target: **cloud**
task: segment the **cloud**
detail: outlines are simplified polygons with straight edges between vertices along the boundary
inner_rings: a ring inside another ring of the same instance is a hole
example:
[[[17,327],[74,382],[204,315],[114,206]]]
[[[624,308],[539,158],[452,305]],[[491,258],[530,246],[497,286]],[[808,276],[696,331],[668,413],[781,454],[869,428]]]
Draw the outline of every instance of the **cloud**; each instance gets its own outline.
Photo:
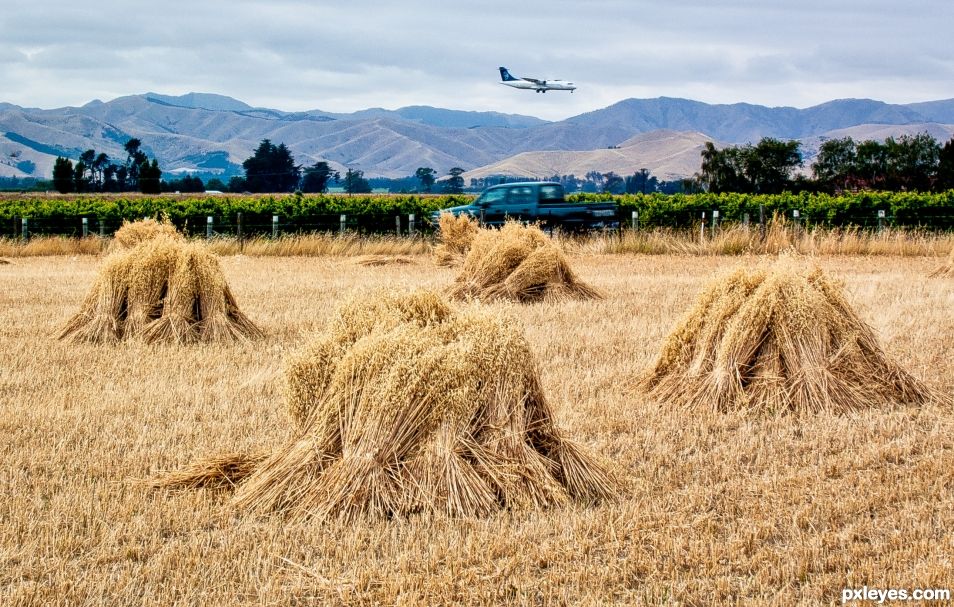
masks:
[[[0,22],[0,80],[6,84],[2,101],[45,107],[82,104],[91,99],[154,91],[175,94],[197,91],[227,94],[252,104],[290,110],[350,111],[375,106],[392,108],[412,104],[521,113],[560,118],[601,107],[629,96],[684,96],[711,102],[747,102],[774,105],[809,105],[830,99],[833,94],[898,102],[954,97],[954,64],[946,30],[954,15],[951,3],[934,0],[905,5],[878,0],[783,3],[759,0],[648,2],[614,0],[505,2],[496,0],[459,6],[419,0],[390,4],[360,0],[332,5],[285,0],[134,3],[103,0],[92,5],[50,0],[6,6]],[[580,87],[577,93],[537,95],[497,85],[497,65],[506,65],[519,75],[574,80]]]

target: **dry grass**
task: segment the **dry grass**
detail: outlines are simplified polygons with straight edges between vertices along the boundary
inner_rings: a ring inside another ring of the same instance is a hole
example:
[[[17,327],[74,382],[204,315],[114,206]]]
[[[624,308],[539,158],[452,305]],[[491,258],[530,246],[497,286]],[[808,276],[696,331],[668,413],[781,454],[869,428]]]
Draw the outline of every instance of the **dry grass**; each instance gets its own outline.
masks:
[[[439,218],[438,242],[434,248],[434,262],[440,266],[456,266],[462,264],[480,228],[477,220],[467,214],[454,215],[450,213],[442,213]]]
[[[946,260],[944,261],[930,273],[929,277],[949,277],[954,276],[954,249],[953,247]]]
[[[408,265],[416,263],[411,257],[405,256],[381,255],[361,255],[354,260],[356,264],[364,266]]]
[[[954,245],[954,233],[940,233],[917,230],[887,229],[880,232],[851,228],[804,228],[783,219],[768,222],[764,239],[758,226],[737,224],[717,229],[714,235],[707,225],[704,237],[700,237],[699,227],[694,230],[676,230],[661,228],[591,236],[583,239],[567,238],[566,249],[603,253],[702,255],[776,254],[791,251],[807,255],[877,255],[900,256],[936,256]]]
[[[194,474],[180,472],[159,480],[160,487],[237,484],[234,502],[237,507],[263,513],[280,512],[295,520],[356,519],[438,513],[453,517],[487,516],[501,509],[540,508],[565,505],[573,499],[590,502],[615,495],[614,483],[597,462],[556,429],[551,412],[540,387],[534,357],[518,323],[493,309],[454,310],[433,291],[402,293],[375,290],[345,302],[334,316],[331,327],[300,352],[287,371],[289,402],[295,424],[301,431],[293,440],[253,466],[254,459],[240,454],[232,459],[216,457],[193,466]]]
[[[885,355],[873,330],[857,316],[842,294],[840,286],[803,258],[783,258],[767,269],[740,269],[712,281],[666,342],[654,367],[640,383],[654,399],[690,408],[738,409],[756,412],[843,412],[875,406],[885,407],[901,403],[923,405],[933,397],[928,389]]]
[[[242,254],[250,256],[317,256],[344,257],[374,255],[397,256],[417,255],[429,252],[431,246],[430,242],[420,237],[401,237],[390,235],[362,235],[353,233],[337,234],[314,233],[298,235],[282,235],[275,239],[260,237],[240,241],[234,238],[214,238],[210,243],[211,250],[220,255],[231,255]]]
[[[602,294],[576,277],[564,255],[557,245],[536,226],[525,226],[516,222],[509,222],[499,229],[479,229],[473,238],[459,273],[449,292],[453,298],[490,301],[501,299],[520,302],[553,301],[568,299],[599,299]]]
[[[177,236],[170,237],[162,232],[148,230],[144,233],[133,232],[125,242],[131,244],[122,247],[105,259],[99,276],[86,297],[79,312],[72,316],[60,332],[60,338],[75,342],[110,343],[129,338],[141,338],[147,342],[176,342],[245,340],[262,337],[261,331],[241,312],[220,268],[217,258],[201,244],[188,242]]]
[[[157,492],[134,482],[216,452],[254,453],[258,446],[285,444],[296,435],[282,406],[282,362],[310,333],[328,328],[328,313],[354,289],[387,284],[403,289],[444,287],[455,275],[421,255],[416,266],[361,267],[346,259],[224,257],[221,267],[243,308],[267,332],[263,342],[180,347],[125,341],[109,347],[66,344],[50,338],[60,321],[77,309],[102,262],[83,256],[16,259],[0,275],[0,605],[353,605],[357,604],[814,605],[838,603],[843,587],[951,588],[954,577],[950,532],[954,525],[954,414],[936,404],[866,408],[847,414],[757,416],[708,410],[687,412],[631,392],[631,379],[650,367],[667,336],[711,277],[741,262],[726,257],[613,255],[570,258],[581,278],[606,292],[603,301],[497,305],[525,325],[527,341],[540,364],[540,383],[557,420],[592,453],[612,459],[632,484],[619,500],[586,507],[504,512],[485,518],[412,517],[406,520],[319,524],[234,516],[223,491]],[[925,279],[936,258],[848,257],[817,258],[823,272],[845,283],[844,298],[877,335],[886,353],[938,392],[954,395],[954,301],[948,280]]]

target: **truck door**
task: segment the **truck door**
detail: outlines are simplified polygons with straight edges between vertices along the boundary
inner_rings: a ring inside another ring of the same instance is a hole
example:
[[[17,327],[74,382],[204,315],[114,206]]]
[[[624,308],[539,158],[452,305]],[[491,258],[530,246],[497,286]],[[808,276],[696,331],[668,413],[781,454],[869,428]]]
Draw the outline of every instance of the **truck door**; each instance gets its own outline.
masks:
[[[508,195],[506,205],[506,214],[511,218],[519,220],[533,220],[536,203],[536,198],[533,186],[520,186],[508,188]]]
[[[506,211],[507,188],[496,188],[485,191],[476,203],[484,211],[484,221],[489,224],[499,224],[503,222]]]

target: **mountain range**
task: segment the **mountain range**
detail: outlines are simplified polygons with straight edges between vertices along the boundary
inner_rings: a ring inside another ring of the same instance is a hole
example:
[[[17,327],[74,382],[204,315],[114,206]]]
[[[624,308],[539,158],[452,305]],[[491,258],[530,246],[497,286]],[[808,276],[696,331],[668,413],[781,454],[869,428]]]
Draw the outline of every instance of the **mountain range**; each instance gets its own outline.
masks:
[[[850,135],[858,140],[926,131],[943,142],[954,134],[954,99],[900,105],[865,99],[836,100],[808,108],[770,107],[742,103],[716,105],[676,98],[628,99],[605,108],[553,122],[522,115],[413,106],[392,110],[373,108],[344,114],[319,111],[290,112],[254,107],[230,97],[203,92],[177,96],[148,93],[57,109],[34,109],[0,102],[0,176],[49,177],[56,155],[75,159],[85,149],[94,149],[116,159],[124,159],[123,143],[134,136],[142,141],[144,151],[158,159],[166,175],[191,172],[226,177],[241,173],[241,164],[265,138],[288,145],[298,163],[306,166],[323,159],[337,170],[360,169],[368,176],[401,177],[413,174],[418,167],[432,167],[441,175],[454,166],[466,169],[465,176],[584,174],[590,169],[628,174],[645,167],[662,179],[686,177],[699,169],[699,151],[707,140],[721,145],[754,142],[764,136],[801,140],[809,158],[826,138]]]

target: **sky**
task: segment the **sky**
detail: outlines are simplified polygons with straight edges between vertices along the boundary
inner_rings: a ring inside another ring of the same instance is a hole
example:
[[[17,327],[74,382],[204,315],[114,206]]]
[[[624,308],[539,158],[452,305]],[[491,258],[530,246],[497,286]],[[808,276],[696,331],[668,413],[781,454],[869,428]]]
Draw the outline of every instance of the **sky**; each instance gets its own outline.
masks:
[[[556,120],[605,107],[627,98],[681,97],[711,103],[736,103],[804,107],[839,98],[866,98],[902,103],[954,98],[954,45],[951,41],[954,5],[950,0],[873,0],[784,2],[772,0],[681,1],[541,0],[470,2],[408,0],[398,3],[352,0],[345,2],[206,0],[152,2],[116,1],[5,0],[0,20],[0,101],[28,107],[54,108],[148,92],[176,95],[194,91],[227,95],[255,106],[291,111],[315,109],[344,113],[372,107],[395,108],[412,105],[523,114]],[[541,94],[501,86],[497,66],[507,66],[515,76],[571,80],[579,90]]]

